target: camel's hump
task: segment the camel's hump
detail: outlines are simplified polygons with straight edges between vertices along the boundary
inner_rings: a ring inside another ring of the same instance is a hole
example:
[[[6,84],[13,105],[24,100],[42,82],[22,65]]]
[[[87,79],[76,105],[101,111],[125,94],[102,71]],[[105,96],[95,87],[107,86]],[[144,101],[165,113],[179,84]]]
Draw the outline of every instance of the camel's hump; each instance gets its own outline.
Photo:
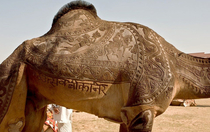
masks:
[[[75,0],[77,1],[73,1],[65,5],[58,11],[53,20],[53,24],[51,25],[54,25],[60,17],[61,17],[70,11],[77,9],[82,9],[90,11],[93,15],[97,16],[97,13],[95,8],[91,3],[81,0]]]

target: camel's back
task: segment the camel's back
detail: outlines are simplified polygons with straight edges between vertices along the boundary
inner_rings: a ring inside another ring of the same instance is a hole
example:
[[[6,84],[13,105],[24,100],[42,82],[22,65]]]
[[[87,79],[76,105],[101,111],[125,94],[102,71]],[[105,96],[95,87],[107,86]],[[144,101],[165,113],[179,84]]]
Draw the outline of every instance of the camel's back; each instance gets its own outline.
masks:
[[[66,10],[65,6],[55,18],[51,30],[43,36],[39,38],[33,39],[27,42],[29,46],[26,58],[27,63],[33,67],[57,78],[68,78],[78,80],[90,81],[107,83],[116,83],[127,82],[131,84],[131,87],[138,87],[138,96],[148,102],[152,101],[154,97],[165,91],[172,90],[169,88],[172,77],[168,59],[165,49],[165,44],[161,43],[162,38],[149,28],[139,24],[112,22],[101,20],[96,14],[95,10],[81,6],[72,9]],[[137,100],[138,102],[143,100]]]
[[[115,83],[124,81],[125,82],[132,80],[134,74],[137,68],[139,62],[139,58],[141,51],[139,45],[140,41],[139,39],[141,36],[136,29],[136,27],[131,24],[103,21],[91,12],[83,9],[76,9],[71,11],[70,11],[58,19],[53,25],[50,31],[42,37],[33,39],[27,42],[30,48],[26,58],[28,64],[30,64],[34,67],[53,75],[68,78],[86,80],[93,80],[105,82],[111,82]]]

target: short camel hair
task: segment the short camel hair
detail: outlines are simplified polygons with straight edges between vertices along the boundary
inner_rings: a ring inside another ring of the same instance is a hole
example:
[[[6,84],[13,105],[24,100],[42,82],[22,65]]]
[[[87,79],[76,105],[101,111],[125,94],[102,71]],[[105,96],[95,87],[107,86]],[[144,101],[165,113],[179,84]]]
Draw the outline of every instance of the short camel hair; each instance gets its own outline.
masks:
[[[94,14],[96,16],[97,16],[97,12],[95,8],[91,3],[81,0],[75,0],[77,1],[73,1],[65,5],[58,11],[53,20],[53,24],[51,25],[54,25],[57,21],[57,20],[70,11],[77,9],[82,9],[87,10]]]

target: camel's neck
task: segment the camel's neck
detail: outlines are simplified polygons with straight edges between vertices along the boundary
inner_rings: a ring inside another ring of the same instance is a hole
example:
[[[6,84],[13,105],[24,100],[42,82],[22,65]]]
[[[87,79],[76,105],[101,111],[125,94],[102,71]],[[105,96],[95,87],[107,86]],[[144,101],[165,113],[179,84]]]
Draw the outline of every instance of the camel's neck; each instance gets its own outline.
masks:
[[[176,69],[178,80],[176,84],[178,91],[177,98],[209,98],[210,96],[210,58],[205,58],[193,57],[193,56],[182,53],[177,58]]]

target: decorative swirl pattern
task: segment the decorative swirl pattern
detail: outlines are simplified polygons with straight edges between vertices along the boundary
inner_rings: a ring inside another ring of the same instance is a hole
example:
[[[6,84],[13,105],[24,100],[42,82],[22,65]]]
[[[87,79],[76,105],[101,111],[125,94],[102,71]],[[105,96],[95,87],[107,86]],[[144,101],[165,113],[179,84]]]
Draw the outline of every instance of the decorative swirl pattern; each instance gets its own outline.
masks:
[[[48,35],[33,40],[27,53],[26,61],[37,68],[61,78],[67,78],[91,81],[114,83],[129,82],[131,85],[131,89],[135,90],[135,100],[132,104],[150,103],[157,96],[168,88],[168,84],[171,78],[169,63],[162,45],[158,41],[157,34],[151,30],[144,26],[130,23],[125,23],[109,22],[93,18],[91,14],[83,10],[75,10],[70,14],[60,20],[61,26],[56,25],[57,31],[53,28],[54,33],[50,32],[50,38]],[[77,14],[77,19],[70,19]]]
[[[210,59],[197,59],[182,53],[169,44],[155,32],[148,28],[139,24],[129,23],[110,22],[102,20],[83,9],[78,9],[76,10],[72,10],[59,18],[48,33],[41,37],[30,40],[21,45],[0,67],[0,106],[1,104],[0,110],[2,113],[0,116],[0,123],[3,118],[8,108],[9,104],[7,104],[11,99],[17,77],[18,70],[20,62],[24,62],[34,68],[50,76],[65,80],[71,80],[88,81],[90,86],[95,85],[99,86],[99,84],[130,83],[129,99],[127,105],[137,105],[153,103],[160,95],[164,95],[163,97],[170,98],[173,91],[174,77],[178,74],[185,73],[188,75],[183,75],[185,79],[183,80],[195,80],[197,84],[205,90],[207,88],[202,84],[210,85],[210,67],[209,69]],[[94,84],[90,82],[96,82]]]

